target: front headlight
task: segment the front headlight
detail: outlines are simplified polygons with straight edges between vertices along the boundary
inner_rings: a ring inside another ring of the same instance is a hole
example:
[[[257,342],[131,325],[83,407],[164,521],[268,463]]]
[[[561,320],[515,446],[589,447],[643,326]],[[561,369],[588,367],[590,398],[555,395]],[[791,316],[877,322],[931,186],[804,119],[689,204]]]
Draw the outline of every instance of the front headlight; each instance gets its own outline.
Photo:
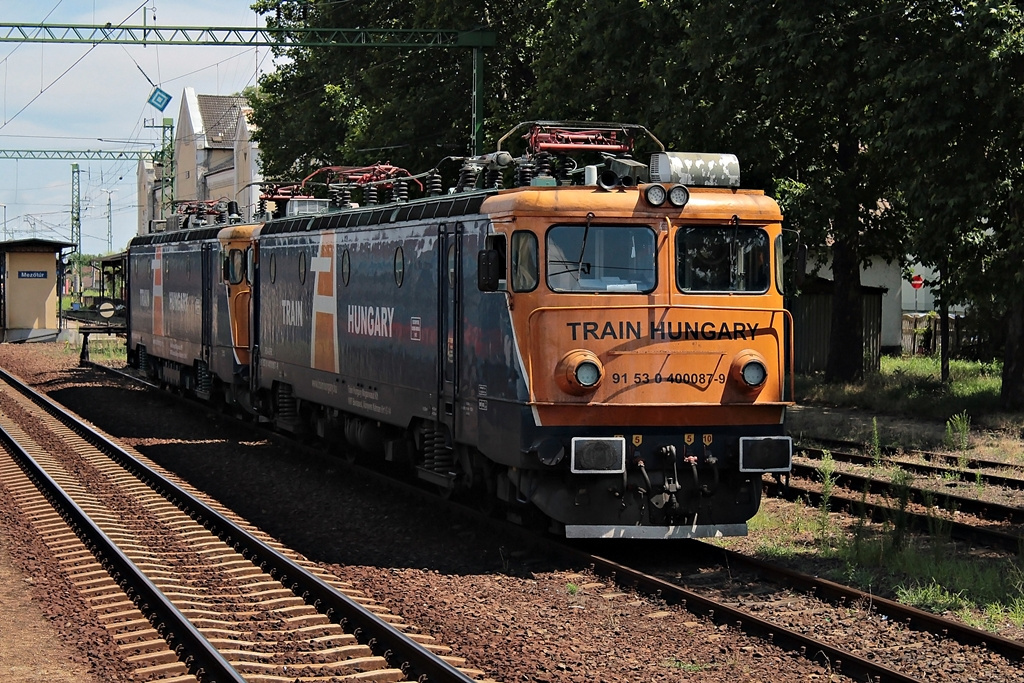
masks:
[[[762,355],[756,351],[749,349],[744,349],[733,358],[730,369],[730,377],[739,389],[749,392],[755,392],[764,386],[768,377],[767,363]]]
[[[763,363],[757,360],[752,360],[744,364],[741,370],[741,374],[743,381],[751,387],[757,387],[763,384],[767,377],[767,370]]]
[[[600,385],[604,375],[604,367],[597,355],[590,350],[578,349],[569,352],[562,357],[555,369],[555,379],[559,386],[564,392],[575,395],[583,395],[593,392]]]
[[[588,388],[594,386],[600,381],[601,375],[601,371],[596,362],[589,360],[584,360],[577,365],[575,369],[575,376],[580,385]]]

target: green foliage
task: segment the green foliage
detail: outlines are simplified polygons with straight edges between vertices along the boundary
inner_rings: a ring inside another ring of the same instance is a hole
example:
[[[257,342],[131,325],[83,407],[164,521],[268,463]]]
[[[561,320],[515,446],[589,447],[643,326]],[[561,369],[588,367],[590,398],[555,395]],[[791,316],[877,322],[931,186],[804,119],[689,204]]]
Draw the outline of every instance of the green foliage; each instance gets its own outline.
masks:
[[[969,445],[970,427],[971,419],[968,412],[964,411],[950,417],[946,422],[946,444],[948,448],[964,452],[968,449]],[[966,463],[962,463],[961,469],[966,468]]]
[[[465,154],[470,150],[473,77],[472,49],[465,48],[402,49],[387,47],[291,48],[277,50],[291,60],[261,79],[259,96],[250,99],[258,129],[254,136],[260,144],[264,174],[270,177],[297,178],[325,165],[364,165],[384,160],[417,173],[435,167],[444,156]],[[478,114],[488,122],[489,146],[505,131],[507,121],[523,119],[536,81],[531,65],[538,36],[543,33],[539,20],[546,4],[540,0],[529,0],[511,5],[492,2],[460,3],[417,1],[399,3],[382,0],[354,3],[260,0],[253,8],[267,15],[268,27],[285,28],[295,26],[470,30],[482,26],[500,35],[497,46],[484,50],[486,110]]]
[[[662,661],[662,665],[666,667],[692,673],[697,673],[709,670],[713,668],[713,666],[709,664],[702,664],[685,661],[678,658],[673,658]]]
[[[826,545],[830,544],[834,535],[835,531],[830,518],[831,506],[831,497],[837,482],[836,464],[829,451],[825,450],[816,471],[822,482],[821,500],[819,505],[817,530],[819,543]]]
[[[874,468],[880,467],[881,463],[881,457],[882,453],[877,417],[872,417],[871,451],[872,463]]]
[[[126,346],[124,340],[113,339],[109,340],[92,338],[89,343],[89,348],[90,360],[97,362],[105,362],[117,364],[124,364],[126,361]]]
[[[571,596],[576,596],[579,591],[579,587],[576,583],[568,582],[566,588],[567,593]]]
[[[910,475],[904,470],[897,468],[891,472],[889,491],[885,496],[889,501],[889,510],[887,514],[892,527],[891,543],[893,548],[901,551],[905,546],[909,529],[910,518],[908,511],[910,501],[911,481]]]
[[[847,407],[856,407],[873,412],[891,415],[910,415],[920,418],[944,421],[952,414],[964,412],[975,415],[992,415],[999,411],[1001,362],[980,362],[954,359],[950,361],[950,379],[946,385],[940,381],[940,358],[924,356],[900,357],[884,356],[881,360],[880,372],[865,377],[863,382],[855,384],[839,384],[827,382],[821,376],[802,376],[797,378],[797,401]]]
[[[900,602],[916,607],[938,613],[960,610],[973,607],[972,603],[964,597],[963,591],[953,593],[933,581],[926,584],[917,584],[910,586],[898,586],[896,590],[897,597]]]
[[[889,0],[762,3],[715,0],[705,2],[528,0],[510,5],[487,0],[471,3],[370,0],[362,3],[258,0],[254,6],[274,29],[294,26],[470,29],[481,25],[498,34],[497,45],[485,50],[485,149],[516,123],[529,118],[620,120],[645,124],[670,148],[736,152],[743,162],[745,186],[766,189],[782,204],[788,228],[797,229],[819,265],[830,259],[835,285],[828,377],[834,381],[859,380],[862,370],[860,267],[876,260],[903,261],[908,255],[938,269],[943,303],[968,302],[986,318],[1006,327],[1007,345],[999,403],[1005,407],[1024,407],[1024,205],[1024,136],[1019,121],[1024,102],[1024,11],[1018,4],[990,0],[956,5]],[[249,95],[265,176],[296,179],[325,164],[360,165],[384,160],[419,173],[469,149],[472,66],[468,49],[316,48],[278,48],[285,60]]]
[[[870,587],[885,590],[888,584],[901,602],[939,613],[954,612],[977,627],[998,630],[1009,623],[1019,627],[1024,620],[1024,571],[1017,558],[979,557],[961,554],[955,545],[950,545],[939,536],[931,536],[929,540],[909,541],[899,546],[895,545],[891,534],[848,544],[839,551],[846,564],[842,577],[864,587]]]

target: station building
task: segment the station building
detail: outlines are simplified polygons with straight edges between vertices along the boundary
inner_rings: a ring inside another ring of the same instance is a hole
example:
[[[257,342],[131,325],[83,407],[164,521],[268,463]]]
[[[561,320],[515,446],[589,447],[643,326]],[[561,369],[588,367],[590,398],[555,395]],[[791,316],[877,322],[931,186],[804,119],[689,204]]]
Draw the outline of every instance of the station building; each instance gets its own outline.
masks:
[[[7,342],[36,341],[55,341],[60,331],[59,300],[64,274],[62,252],[75,246],[69,242],[30,238],[0,242],[0,341]]]

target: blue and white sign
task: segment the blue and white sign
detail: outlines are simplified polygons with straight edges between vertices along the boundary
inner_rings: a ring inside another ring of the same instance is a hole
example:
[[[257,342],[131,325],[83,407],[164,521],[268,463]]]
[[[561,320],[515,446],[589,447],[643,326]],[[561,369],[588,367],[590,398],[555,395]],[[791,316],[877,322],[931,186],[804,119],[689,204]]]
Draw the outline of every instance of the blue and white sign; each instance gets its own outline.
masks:
[[[147,102],[162,112],[163,112],[172,98],[170,94],[158,87],[155,87]]]
[[[46,270],[31,270],[29,271],[18,271],[18,279],[47,279],[48,275]]]

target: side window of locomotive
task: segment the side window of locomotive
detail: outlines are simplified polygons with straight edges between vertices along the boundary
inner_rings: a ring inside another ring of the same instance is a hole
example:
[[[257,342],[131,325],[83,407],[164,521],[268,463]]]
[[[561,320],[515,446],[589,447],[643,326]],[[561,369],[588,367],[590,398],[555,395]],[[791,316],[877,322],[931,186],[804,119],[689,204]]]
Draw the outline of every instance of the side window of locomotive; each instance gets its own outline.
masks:
[[[254,250],[250,245],[245,252],[246,258],[245,277],[247,284],[252,285],[253,283],[255,271],[255,255]]]
[[[709,227],[683,226],[676,232],[676,275],[678,288],[684,292],[733,292],[764,293],[768,290],[770,262],[768,235],[764,230],[731,226]]]
[[[497,288],[500,292],[508,290],[507,273],[508,264],[507,245],[507,240],[505,234],[492,234],[485,237],[485,250],[497,252],[498,256],[498,260],[501,265],[501,273],[498,282]]]
[[[556,226],[550,229],[546,238],[546,275],[549,288],[556,292],[595,292],[628,293],[650,292],[656,287],[656,234],[647,226],[575,226]]]
[[[404,252],[401,246],[396,248],[394,259],[394,275],[396,284],[400,288],[404,281],[405,267]]]
[[[517,292],[526,292],[534,290],[538,283],[538,243],[536,235],[532,232],[518,231],[513,233],[512,238],[511,273],[513,290]]]
[[[774,249],[775,251],[774,266],[775,280],[777,289],[779,294],[784,294],[783,271],[783,238],[781,234],[776,237]]]
[[[229,284],[236,285],[240,284],[245,277],[246,268],[245,267],[245,254],[242,250],[236,249],[231,249],[227,254],[225,264],[225,276]]]

